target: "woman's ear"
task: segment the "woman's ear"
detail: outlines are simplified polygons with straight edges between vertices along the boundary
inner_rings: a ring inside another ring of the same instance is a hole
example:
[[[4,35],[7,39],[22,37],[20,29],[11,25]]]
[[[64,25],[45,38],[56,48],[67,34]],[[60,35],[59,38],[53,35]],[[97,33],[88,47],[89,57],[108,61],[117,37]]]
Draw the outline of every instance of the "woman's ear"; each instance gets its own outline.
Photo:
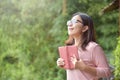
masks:
[[[88,30],[88,26],[83,26],[82,32],[86,32]]]

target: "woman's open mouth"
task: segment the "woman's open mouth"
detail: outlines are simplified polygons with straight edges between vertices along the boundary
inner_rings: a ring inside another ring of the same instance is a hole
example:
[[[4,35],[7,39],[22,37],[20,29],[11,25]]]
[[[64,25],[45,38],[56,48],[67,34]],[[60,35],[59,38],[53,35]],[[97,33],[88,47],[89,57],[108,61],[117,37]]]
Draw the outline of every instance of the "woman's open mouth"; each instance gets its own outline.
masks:
[[[67,29],[71,31],[75,29],[71,27]]]

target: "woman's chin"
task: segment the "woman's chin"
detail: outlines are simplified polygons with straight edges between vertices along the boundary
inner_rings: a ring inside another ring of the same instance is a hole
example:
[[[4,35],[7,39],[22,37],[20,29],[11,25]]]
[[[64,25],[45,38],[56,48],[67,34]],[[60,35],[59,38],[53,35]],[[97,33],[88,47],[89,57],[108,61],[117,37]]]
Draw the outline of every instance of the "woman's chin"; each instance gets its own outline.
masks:
[[[68,35],[73,36],[74,34],[75,33],[69,32],[68,31]]]

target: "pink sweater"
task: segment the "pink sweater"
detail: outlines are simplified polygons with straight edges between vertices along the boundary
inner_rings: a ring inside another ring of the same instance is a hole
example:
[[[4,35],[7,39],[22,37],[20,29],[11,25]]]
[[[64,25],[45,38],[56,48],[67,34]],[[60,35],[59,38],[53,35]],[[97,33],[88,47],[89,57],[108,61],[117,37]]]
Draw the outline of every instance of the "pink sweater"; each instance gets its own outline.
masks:
[[[78,52],[80,59],[82,59],[86,65],[88,65],[96,68],[97,72],[97,76],[94,76],[86,72],[78,70],[79,69],[68,70],[70,69],[66,70],[67,74],[67,80],[98,80],[98,78],[102,77],[106,77],[110,76],[110,71],[107,60],[105,56],[104,52],[100,46],[96,43],[94,42],[90,42],[86,48],[86,51],[84,51],[80,49],[79,48]]]

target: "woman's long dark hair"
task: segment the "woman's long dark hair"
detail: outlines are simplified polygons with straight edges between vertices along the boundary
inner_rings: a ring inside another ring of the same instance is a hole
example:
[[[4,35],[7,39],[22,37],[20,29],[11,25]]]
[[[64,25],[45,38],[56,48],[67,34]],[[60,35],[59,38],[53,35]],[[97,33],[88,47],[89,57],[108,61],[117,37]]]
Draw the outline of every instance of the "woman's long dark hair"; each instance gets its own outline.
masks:
[[[81,18],[83,22],[83,26],[84,24],[83,28],[84,26],[88,26],[88,30],[84,32],[82,36],[81,47],[83,50],[86,50],[86,46],[87,46],[89,42],[94,41],[92,42],[96,42],[95,35],[94,27],[92,18],[86,14],[84,13],[78,12],[74,14],[73,13],[73,17],[77,15],[79,15]],[[68,40],[65,41],[65,44],[68,45],[73,45],[74,44],[74,40],[70,35],[68,39]]]

